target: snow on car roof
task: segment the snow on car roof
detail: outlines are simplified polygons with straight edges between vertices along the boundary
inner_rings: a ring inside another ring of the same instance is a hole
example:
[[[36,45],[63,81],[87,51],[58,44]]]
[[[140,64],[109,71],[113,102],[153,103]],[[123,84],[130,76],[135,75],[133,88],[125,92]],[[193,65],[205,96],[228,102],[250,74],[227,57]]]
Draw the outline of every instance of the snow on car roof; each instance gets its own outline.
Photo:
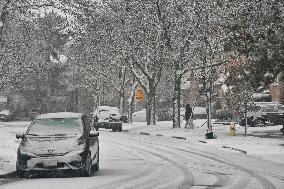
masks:
[[[109,110],[110,106],[99,106],[98,108],[99,110],[104,109],[105,110]]]
[[[78,118],[82,116],[82,114],[81,113],[65,112],[59,112],[57,113],[52,113],[42,114],[37,117],[39,119],[57,118]]]
[[[108,107],[111,109],[120,109],[117,107]]]
[[[8,110],[2,110],[0,113],[0,114],[9,115],[10,111]]]

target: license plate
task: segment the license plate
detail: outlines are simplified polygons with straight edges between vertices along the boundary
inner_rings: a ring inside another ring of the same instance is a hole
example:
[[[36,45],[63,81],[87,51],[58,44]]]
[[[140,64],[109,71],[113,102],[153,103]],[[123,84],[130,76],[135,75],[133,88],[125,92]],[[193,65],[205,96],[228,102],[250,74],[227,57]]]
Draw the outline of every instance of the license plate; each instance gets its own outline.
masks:
[[[51,159],[47,159],[43,160],[43,166],[46,167],[56,167],[57,165],[57,160]]]

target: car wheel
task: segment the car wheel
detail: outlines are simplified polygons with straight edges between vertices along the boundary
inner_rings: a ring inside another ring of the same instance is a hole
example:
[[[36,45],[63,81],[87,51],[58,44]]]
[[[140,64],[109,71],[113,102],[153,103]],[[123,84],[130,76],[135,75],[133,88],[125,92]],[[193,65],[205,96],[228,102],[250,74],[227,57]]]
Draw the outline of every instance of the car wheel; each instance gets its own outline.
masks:
[[[23,178],[25,176],[25,172],[22,170],[17,169],[16,173],[17,171],[17,176],[21,178]]]
[[[253,126],[256,127],[261,127],[265,126],[264,122],[260,119],[257,119],[253,121]]]
[[[89,177],[92,173],[92,162],[90,153],[89,153],[86,159],[84,164],[82,176]]]
[[[94,163],[93,169],[94,171],[98,171],[99,169],[99,149],[98,147],[97,157],[97,161],[95,165]]]
[[[120,122],[118,131],[121,132],[122,132],[122,122],[121,124]]]

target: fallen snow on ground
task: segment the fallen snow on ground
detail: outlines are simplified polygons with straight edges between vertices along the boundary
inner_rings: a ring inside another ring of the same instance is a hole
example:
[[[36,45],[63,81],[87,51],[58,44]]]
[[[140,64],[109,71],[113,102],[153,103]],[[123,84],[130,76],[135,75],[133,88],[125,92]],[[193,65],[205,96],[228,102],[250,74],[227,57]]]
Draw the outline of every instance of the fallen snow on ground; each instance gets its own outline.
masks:
[[[167,121],[159,122],[155,125],[147,126],[145,122],[135,122],[131,124],[123,124],[123,130],[127,130],[130,132],[139,134],[144,133],[159,137],[176,137],[185,138],[188,143],[197,143],[201,145],[206,145],[209,147],[217,148],[232,153],[241,153],[241,151],[245,151],[247,155],[254,156],[258,158],[275,162],[283,163],[284,155],[284,138],[263,138],[252,136],[244,137],[244,128],[236,125],[236,136],[229,136],[229,125],[213,125],[213,129],[214,133],[217,137],[217,139],[207,140],[205,138],[205,134],[207,130],[206,120],[200,119],[194,121],[195,128],[187,131],[183,128],[172,129],[172,121]],[[0,122],[0,174],[4,174],[10,172],[15,171],[16,155],[17,149],[20,141],[15,138],[16,133],[23,133],[31,122]],[[248,134],[255,132],[268,132],[272,130],[277,131],[283,126],[272,126],[266,127],[248,128]]]
[[[15,136],[16,136],[16,133],[23,133],[26,129],[28,126],[30,122],[0,122],[0,174],[2,174],[13,171],[15,170],[16,158],[16,154],[17,150],[20,140],[17,140]]]
[[[230,125],[219,125],[214,124],[213,129],[214,135],[218,138],[214,139],[205,139],[205,135],[207,130],[206,120],[201,119],[197,120],[194,120],[194,129],[186,130],[182,127],[183,128],[178,128],[172,129],[172,122],[167,121],[163,122],[158,122],[156,126],[147,126],[145,122],[143,127],[141,123],[133,123],[130,132],[154,135],[155,136],[174,137],[185,138],[189,142],[201,143],[224,150],[237,153],[245,153],[249,155],[257,157],[261,159],[267,160],[279,163],[283,163],[284,155],[284,137],[280,138],[264,138],[252,136],[250,135],[254,132],[261,132],[279,131],[282,126],[255,127],[248,127],[248,136],[246,137],[244,136],[245,128],[238,125],[236,125],[236,136],[230,136],[229,133],[230,129]]]

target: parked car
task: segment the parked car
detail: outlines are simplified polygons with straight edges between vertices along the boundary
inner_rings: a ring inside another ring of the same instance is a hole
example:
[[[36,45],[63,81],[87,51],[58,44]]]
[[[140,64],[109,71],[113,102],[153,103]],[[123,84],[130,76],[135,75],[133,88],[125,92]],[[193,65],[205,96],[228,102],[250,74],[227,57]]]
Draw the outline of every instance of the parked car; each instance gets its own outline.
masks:
[[[283,119],[282,106],[277,103],[273,102],[255,102],[255,106],[247,113],[247,122],[251,127],[255,127],[271,125],[280,125],[283,123]],[[243,114],[240,118],[239,124],[242,126],[246,125],[245,124],[245,117]]]
[[[69,170],[78,171],[81,175],[90,176],[93,171],[99,171],[99,141],[98,139],[99,133],[92,128],[90,119],[87,115],[79,113],[62,112],[58,113],[53,113],[43,114],[37,117],[29,126],[27,130],[24,134],[16,134],[17,139],[22,139],[18,149],[17,156],[16,169],[19,176],[25,176],[32,171],[52,171]]]
[[[96,110],[94,114],[94,116],[95,122],[94,120],[95,127],[98,131],[99,128],[112,129],[112,131],[122,131],[122,128],[121,115],[118,108],[117,107],[103,106],[99,106]]]
[[[0,120],[3,121],[8,121],[15,120],[16,119],[16,115],[9,110],[3,110],[1,111],[0,112]]]

